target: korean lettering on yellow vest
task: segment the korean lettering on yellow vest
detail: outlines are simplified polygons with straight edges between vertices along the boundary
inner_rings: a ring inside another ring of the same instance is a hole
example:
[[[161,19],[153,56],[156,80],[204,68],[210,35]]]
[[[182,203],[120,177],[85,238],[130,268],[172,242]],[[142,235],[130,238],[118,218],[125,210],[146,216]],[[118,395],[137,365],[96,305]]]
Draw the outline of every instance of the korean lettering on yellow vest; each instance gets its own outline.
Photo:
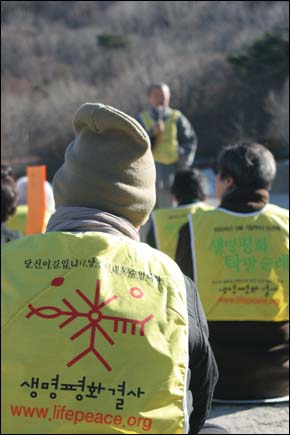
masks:
[[[211,206],[203,202],[199,202],[186,206],[182,206],[174,208],[158,209],[154,211],[153,216],[154,229],[155,237],[157,244],[157,248],[168,255],[173,259],[175,259],[177,245],[179,234],[179,232],[183,225],[187,223],[189,214],[194,212],[199,209],[211,209]]]
[[[288,320],[289,290],[289,212],[273,205],[269,205],[261,212],[250,214],[242,214],[232,213],[222,209],[218,209],[206,211],[200,210],[190,216],[194,265],[194,274],[205,311],[208,320],[282,321]]]
[[[162,258],[158,252],[133,241],[121,240],[111,235],[98,233],[64,233],[52,232],[41,235],[34,235],[6,245],[3,249],[3,259],[4,263],[2,291],[3,322],[2,331],[3,358],[2,369],[2,411],[3,432],[28,434],[49,433],[187,433],[188,425],[185,403],[185,393],[188,356],[188,344],[186,294],[180,270],[169,258]]]

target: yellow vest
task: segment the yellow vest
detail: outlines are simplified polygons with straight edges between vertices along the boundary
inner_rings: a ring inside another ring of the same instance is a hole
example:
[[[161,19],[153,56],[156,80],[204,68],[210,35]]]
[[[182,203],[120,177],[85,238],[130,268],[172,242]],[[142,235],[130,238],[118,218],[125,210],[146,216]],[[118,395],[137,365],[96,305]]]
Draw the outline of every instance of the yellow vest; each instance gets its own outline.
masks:
[[[185,398],[188,361],[188,327],[185,284],[181,271],[171,259],[146,245],[119,237],[100,233],[66,233],[53,232],[40,235],[33,235],[3,246],[2,321],[3,362],[2,367],[2,433],[9,434],[97,434],[131,433],[170,434],[189,433]]]
[[[194,274],[205,311],[207,320],[230,321],[285,321],[289,319],[288,309],[289,297],[289,211],[273,205],[268,205],[260,212],[248,214],[240,214],[220,209],[205,211],[199,210],[190,217],[194,265]]]
[[[164,123],[165,129],[157,138],[153,151],[154,161],[164,164],[172,164],[177,162],[179,158],[178,144],[177,135],[177,120],[181,113],[177,110],[172,110],[172,111],[167,119]],[[140,116],[144,125],[146,130],[149,131],[155,124],[155,122],[150,115],[149,111],[144,111]]]
[[[24,236],[26,233],[27,218],[28,212],[28,206],[26,205],[18,205],[16,211],[14,215],[10,216],[6,224],[8,228],[15,231],[20,231]],[[48,221],[51,215],[50,213],[46,212],[45,217],[45,227],[43,231],[45,232]]]
[[[199,209],[213,209],[210,205],[202,202],[198,202],[190,205],[185,206],[181,206],[176,208],[157,209],[153,214],[153,220],[155,237],[157,248],[168,255],[173,259],[175,259],[177,245],[179,234],[181,228],[188,220],[188,215],[194,212]]]

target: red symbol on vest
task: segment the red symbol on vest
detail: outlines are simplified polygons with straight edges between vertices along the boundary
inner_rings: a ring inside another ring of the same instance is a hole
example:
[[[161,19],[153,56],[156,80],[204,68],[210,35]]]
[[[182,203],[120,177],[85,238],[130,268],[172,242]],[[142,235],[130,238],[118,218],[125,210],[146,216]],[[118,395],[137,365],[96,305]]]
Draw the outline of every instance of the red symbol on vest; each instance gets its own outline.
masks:
[[[103,314],[101,310],[103,307],[111,303],[118,298],[116,295],[110,297],[103,302],[99,303],[100,295],[100,280],[97,280],[96,284],[95,299],[93,304],[80,289],[76,289],[76,292],[90,308],[87,313],[78,312],[66,298],[62,299],[63,302],[69,310],[65,310],[52,306],[45,306],[37,308],[30,304],[28,306],[30,311],[25,317],[29,319],[33,315],[46,319],[51,319],[63,316],[69,316],[66,320],[59,325],[60,328],[63,328],[77,318],[83,317],[87,319],[89,323],[72,335],[69,339],[74,340],[90,329],[91,331],[89,347],[82,352],[66,364],[69,368],[89,353],[92,352],[108,371],[112,370],[111,366],[108,363],[100,354],[95,347],[95,338],[97,330],[108,342],[110,345],[114,345],[115,343],[111,337],[103,328],[100,324],[103,320],[110,320],[114,322],[113,331],[114,333],[118,332],[119,324],[122,325],[121,334],[127,334],[128,325],[131,326],[131,335],[136,335],[136,329],[138,325],[140,328],[140,336],[144,336],[145,324],[149,322],[154,316],[152,314],[148,316],[143,320],[138,320],[120,317],[110,316]],[[45,311],[50,311],[53,313],[45,313]]]

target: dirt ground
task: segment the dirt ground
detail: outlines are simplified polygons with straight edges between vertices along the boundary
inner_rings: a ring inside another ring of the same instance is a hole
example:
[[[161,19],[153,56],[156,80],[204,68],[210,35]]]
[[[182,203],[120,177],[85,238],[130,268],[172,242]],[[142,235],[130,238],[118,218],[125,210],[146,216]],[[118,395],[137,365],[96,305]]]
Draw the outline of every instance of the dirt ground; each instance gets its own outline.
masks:
[[[224,427],[231,434],[289,434],[289,403],[278,403],[280,404],[262,405],[213,405],[208,421]]]

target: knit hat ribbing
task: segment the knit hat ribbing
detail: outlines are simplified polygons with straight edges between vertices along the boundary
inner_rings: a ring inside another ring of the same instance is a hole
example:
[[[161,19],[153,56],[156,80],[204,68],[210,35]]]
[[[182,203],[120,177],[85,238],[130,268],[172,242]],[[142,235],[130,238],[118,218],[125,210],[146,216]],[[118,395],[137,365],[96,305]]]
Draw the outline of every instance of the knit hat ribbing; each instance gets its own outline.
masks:
[[[156,199],[155,186],[155,167],[148,135],[138,122],[126,114],[112,107],[99,104],[86,103],[80,107],[73,118],[73,127],[76,137],[74,141],[70,143],[65,153],[65,162],[55,175],[53,181],[53,186],[56,208],[60,206],[82,206],[96,208],[126,218],[136,227],[145,223],[154,207]]]

